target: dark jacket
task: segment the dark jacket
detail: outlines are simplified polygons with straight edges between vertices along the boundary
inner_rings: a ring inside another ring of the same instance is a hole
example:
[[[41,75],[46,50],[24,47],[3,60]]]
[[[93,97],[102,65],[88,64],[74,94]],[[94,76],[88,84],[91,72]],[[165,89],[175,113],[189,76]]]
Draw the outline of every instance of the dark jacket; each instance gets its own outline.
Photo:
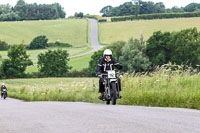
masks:
[[[112,57],[108,63],[104,57],[100,59],[97,65],[96,70],[97,75],[101,73],[105,73],[107,69],[108,70],[114,70],[115,66],[117,69],[121,69],[124,67],[122,65],[117,62],[119,61],[117,61],[113,58]]]
[[[1,90],[2,92],[4,88],[5,89],[7,90],[6,86],[1,85],[3,86],[1,86]]]

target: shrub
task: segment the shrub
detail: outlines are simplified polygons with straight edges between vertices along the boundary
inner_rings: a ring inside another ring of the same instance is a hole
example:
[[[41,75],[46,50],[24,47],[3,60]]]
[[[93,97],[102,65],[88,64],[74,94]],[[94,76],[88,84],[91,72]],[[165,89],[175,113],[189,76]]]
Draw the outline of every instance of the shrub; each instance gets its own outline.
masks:
[[[123,70],[125,71],[134,72],[132,71],[139,72],[140,72],[148,70],[151,64],[149,60],[145,54],[145,47],[144,43],[136,39],[135,40],[131,39],[130,39],[128,43],[122,48],[122,56],[120,58],[120,64],[121,62],[123,66]]]
[[[194,29],[188,29],[177,32],[170,33],[168,32],[163,33],[159,31],[158,32],[154,32],[152,36],[148,39],[146,53],[153,65],[161,65],[165,64],[169,62],[175,63],[179,65],[183,64],[186,65],[190,65],[194,67],[198,66],[199,65],[200,59],[200,32],[198,32],[196,28],[192,28]]]
[[[0,39],[0,50],[8,50],[9,49],[9,45],[4,41],[1,41]]]
[[[21,78],[25,76],[25,72],[26,68],[28,65],[32,65],[33,64],[31,60],[30,60],[28,55],[26,54],[26,50],[24,45],[20,44],[22,45],[12,45],[8,52],[8,55],[9,59],[7,59],[3,60],[2,65],[2,71],[4,75],[8,78]]]
[[[48,43],[48,38],[44,35],[40,35],[42,36],[38,36],[33,39],[29,46],[29,49],[39,49],[46,48],[48,46],[47,41]]]
[[[152,63],[156,65],[160,65],[165,64],[169,62],[171,57],[171,53],[173,49],[172,49],[170,41],[171,39],[171,33],[167,32],[162,33],[161,31],[156,31],[158,32],[154,32],[153,34],[147,41],[146,55],[147,55]]]
[[[68,66],[69,56],[68,52],[66,50],[58,49],[58,50],[51,51],[53,50],[48,50],[48,51],[44,53],[40,53],[38,56],[38,65],[39,71],[47,77],[65,77],[67,72],[69,71],[70,67]]]
[[[48,43],[48,47],[71,47],[73,46],[67,43],[64,43],[57,41],[53,43]]]
[[[68,72],[67,75],[67,77],[91,77],[92,76],[89,72],[88,68],[85,68],[79,71],[75,70],[71,71],[73,72]]]
[[[167,13],[151,14],[145,14],[136,16],[136,15],[125,16],[119,17],[112,17],[111,20],[112,22],[121,21],[126,21],[130,20],[128,21],[143,19],[158,19],[173,18],[181,18],[186,17],[184,18],[191,17],[200,17],[200,12],[191,12],[187,13]]]
[[[97,64],[99,60],[99,59],[103,57],[103,53],[105,49],[101,49],[101,50],[95,52],[91,57],[91,59],[89,63],[89,67],[88,70],[91,75],[94,76],[96,75],[96,70]]]

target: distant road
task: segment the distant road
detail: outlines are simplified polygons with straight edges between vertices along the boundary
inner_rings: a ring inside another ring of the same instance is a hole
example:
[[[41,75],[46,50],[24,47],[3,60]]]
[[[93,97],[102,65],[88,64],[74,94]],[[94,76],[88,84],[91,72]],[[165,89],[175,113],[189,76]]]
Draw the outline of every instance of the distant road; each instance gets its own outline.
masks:
[[[9,99],[4,100],[0,100],[0,133],[200,133],[200,111],[188,109],[147,107],[131,106],[116,105],[116,106],[111,105],[99,104],[85,103],[79,102],[73,103],[75,102],[25,102],[7,98]]]
[[[72,58],[79,57],[85,55],[87,55],[96,51],[97,51],[103,47],[101,46],[100,45],[98,39],[98,25],[97,20],[93,19],[89,19],[89,20],[91,24],[91,41],[92,47],[93,49],[91,51],[81,54],[69,57]]]

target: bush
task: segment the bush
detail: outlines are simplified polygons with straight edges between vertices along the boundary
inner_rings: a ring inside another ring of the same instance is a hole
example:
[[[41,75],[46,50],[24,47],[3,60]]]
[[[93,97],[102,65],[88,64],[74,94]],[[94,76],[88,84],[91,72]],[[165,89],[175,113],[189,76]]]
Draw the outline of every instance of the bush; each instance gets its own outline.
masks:
[[[160,32],[154,32],[152,36],[148,39],[146,53],[153,65],[161,65],[165,64],[169,62],[175,63],[178,65],[184,64],[185,65],[190,65],[194,67],[195,68],[198,64],[199,66],[200,58],[200,32],[198,32],[196,28],[192,28],[194,29],[188,29],[177,32],[170,33],[168,32],[163,33],[159,31]]]
[[[88,70],[91,75],[94,76],[96,75],[96,70],[97,64],[99,60],[99,59],[103,57],[103,53],[105,49],[101,49],[101,50],[95,52],[91,57],[91,59],[89,63],[89,67]]]
[[[25,72],[26,68],[28,65],[32,65],[33,64],[31,60],[30,60],[28,55],[26,54],[26,50],[24,45],[20,44],[22,45],[12,45],[8,52],[8,55],[9,59],[7,59],[3,60],[2,65],[2,72],[6,77],[7,78],[23,78],[25,76]]]
[[[8,50],[9,49],[9,45],[4,41],[1,41],[0,39],[0,50]]]
[[[42,36],[38,36],[33,39],[29,46],[29,49],[39,49],[46,48],[48,45],[47,41],[48,43],[48,38],[44,35],[40,35]]]
[[[53,43],[48,43],[48,47],[71,47],[73,46],[67,43],[64,43],[57,41]]]
[[[65,77],[67,72],[69,71],[70,67],[68,66],[69,56],[68,52],[66,50],[58,49],[58,50],[51,51],[53,50],[48,50],[48,51],[44,53],[40,53],[38,56],[38,65],[39,71],[47,77]]]
[[[120,58],[120,63],[122,63],[124,72],[125,71],[134,72],[142,72],[148,70],[151,64],[149,60],[145,54],[145,47],[144,43],[136,39],[135,40],[131,39],[130,39],[128,43],[122,48],[122,56]]]
[[[167,13],[151,14],[145,14],[136,16],[136,15],[125,16],[119,17],[112,17],[111,20],[113,22],[122,21],[126,21],[130,20],[128,21],[143,19],[158,19],[173,18],[181,18],[186,17],[184,18],[191,17],[200,17],[200,12],[192,12],[188,13]]]
[[[110,45],[105,48],[107,48],[111,50],[114,58],[117,58],[115,59],[119,60],[119,57],[122,56],[122,48],[125,46],[126,42],[122,41],[116,41],[118,42],[114,42]]]
[[[179,65],[183,64],[190,65],[190,64],[194,67],[196,67],[196,65],[200,65],[200,32],[198,32],[197,28],[193,28],[191,29],[182,30],[179,32],[175,32],[177,33],[172,34],[171,45],[173,45],[173,48],[171,52],[172,54],[171,61]]]
[[[91,77],[92,76],[89,72],[88,68],[85,68],[79,71],[75,70],[71,71],[73,72],[68,72],[67,75],[67,77]]]
[[[99,19],[98,22],[107,22],[107,19]]]
[[[171,33],[167,32],[162,33],[161,31],[156,31],[158,32],[154,32],[153,34],[147,41],[146,55],[148,56],[151,62],[155,65],[160,65],[165,64],[169,62],[172,55],[171,54],[172,50],[173,50],[171,46],[172,45],[174,45],[170,43],[171,37]]]

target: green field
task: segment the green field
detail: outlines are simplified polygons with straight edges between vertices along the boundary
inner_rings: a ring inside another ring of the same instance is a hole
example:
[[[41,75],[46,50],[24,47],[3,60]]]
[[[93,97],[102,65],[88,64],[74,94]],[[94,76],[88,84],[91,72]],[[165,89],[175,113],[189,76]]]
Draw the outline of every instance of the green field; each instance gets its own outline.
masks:
[[[46,35],[48,38],[50,43],[59,40],[60,42],[64,42],[68,43],[72,45],[72,47],[68,48],[61,48],[67,50],[70,56],[72,56],[87,52],[91,50],[90,33],[90,23],[85,19],[64,19],[62,20],[58,20],[38,21],[31,21],[9,22],[0,22],[0,26],[1,30],[0,35],[0,40],[4,40],[10,44],[18,44],[24,42],[25,44],[29,44],[32,39],[36,36],[41,35]],[[71,60],[69,64],[73,67],[73,70],[77,68],[79,70],[80,70],[88,66],[88,63],[91,55],[87,55],[89,56],[80,57],[81,61],[81,65],[78,65],[77,61],[78,62],[80,63],[79,58],[73,59]],[[37,50],[27,50],[27,54],[30,55],[30,59],[32,60],[34,64],[37,64],[37,57],[39,53],[43,53],[48,50],[46,49],[41,49]],[[27,72],[33,72],[37,71],[37,67],[36,66],[32,66],[32,67],[27,68]],[[0,55],[1,55],[3,59],[7,58],[7,51],[0,51]],[[52,49],[58,49],[56,48],[49,48]]]
[[[58,40],[61,42],[68,43],[74,46],[79,47],[80,47],[88,43],[87,40],[88,26],[87,28],[88,21],[85,19],[63,19],[61,20],[51,20],[45,21],[47,20],[39,21],[25,21],[5,22],[0,22],[0,30],[1,28],[0,35],[0,40],[6,41],[7,43],[12,44],[21,44],[19,43],[29,44],[32,40],[35,37],[39,35],[46,35],[49,40],[49,42],[54,42]]]
[[[99,30],[100,35],[99,36],[101,45],[102,44],[109,44],[113,42],[122,40],[124,41],[128,41],[131,37],[136,38],[140,38],[142,34],[146,41],[153,33],[153,32],[161,30],[162,31],[170,31],[170,32],[174,31],[178,31],[183,29],[197,27],[199,30],[200,28],[200,18],[178,18],[176,19],[164,19],[150,20],[146,20],[130,21],[116,22],[100,23],[99,26],[100,29]]]
[[[67,48],[63,48],[61,49],[67,50],[70,56],[72,56],[83,53],[87,52],[91,50],[92,49],[88,46],[89,47],[74,48],[75,47]],[[30,58],[33,62],[35,65],[37,62],[37,55],[41,53],[45,53],[45,51],[49,50],[47,49],[41,49],[37,50],[27,50],[27,54],[30,55]],[[0,51],[0,55],[1,55],[3,59],[7,58],[7,51]],[[55,50],[58,48],[51,48],[52,50],[56,49]]]

